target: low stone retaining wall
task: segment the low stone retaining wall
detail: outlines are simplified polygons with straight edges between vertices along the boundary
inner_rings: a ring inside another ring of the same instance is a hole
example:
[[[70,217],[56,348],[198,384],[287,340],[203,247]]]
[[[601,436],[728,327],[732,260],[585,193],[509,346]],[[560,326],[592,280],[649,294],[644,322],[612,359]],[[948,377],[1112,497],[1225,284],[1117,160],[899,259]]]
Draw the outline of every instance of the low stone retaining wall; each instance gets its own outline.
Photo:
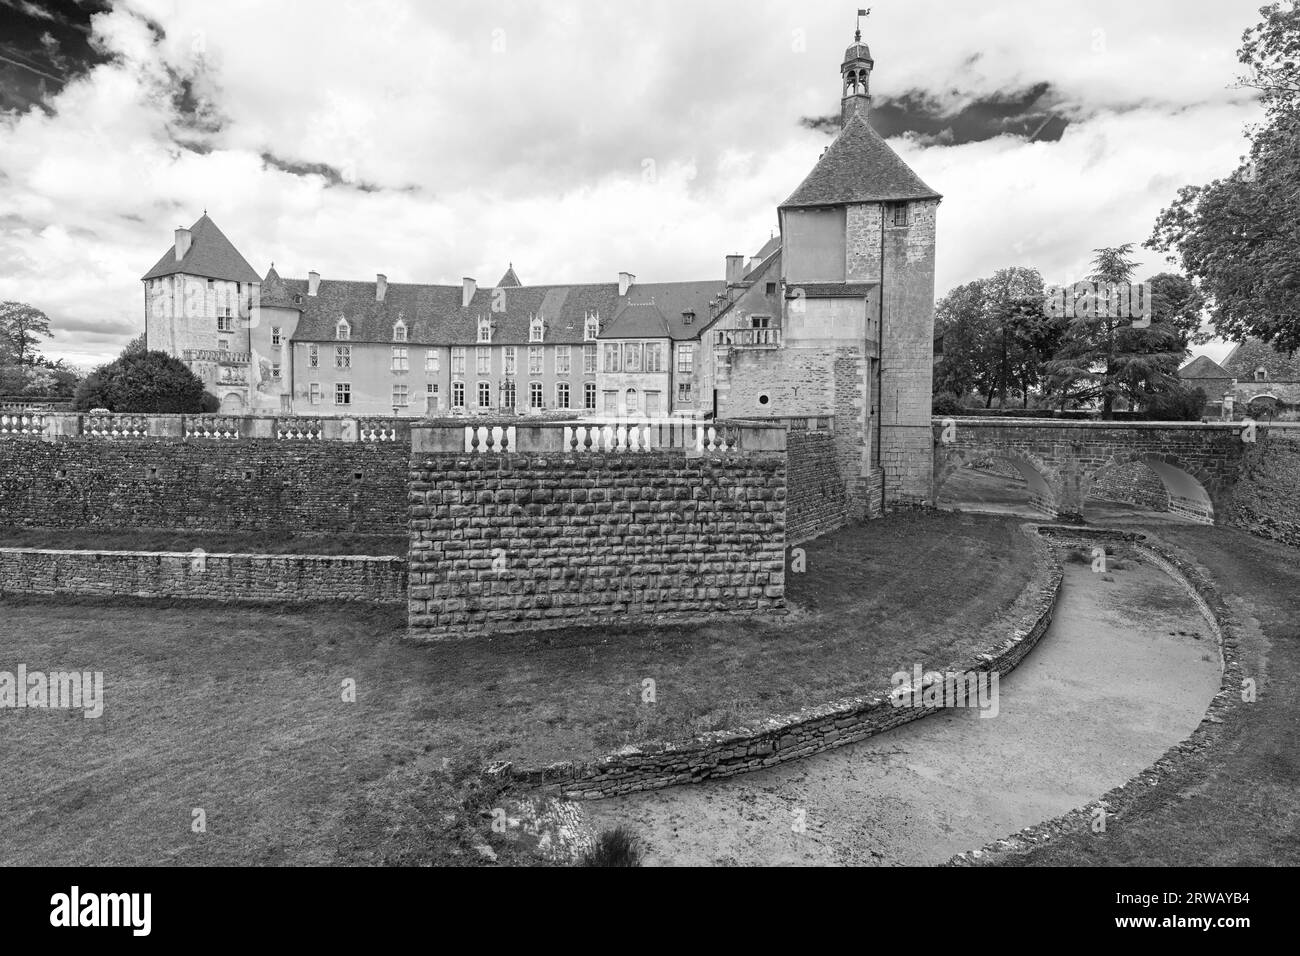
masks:
[[[147,552],[54,550],[4,548],[0,550],[0,596],[70,594],[74,595],[209,600],[244,603],[340,601],[400,605],[406,603],[407,561],[396,557],[238,554],[206,554],[202,552]]]
[[[847,698],[765,721],[761,727],[715,732],[678,745],[671,744],[655,750],[630,748],[592,763],[561,763],[538,769],[517,769],[507,763],[488,768],[489,774],[506,776],[512,783],[554,791],[570,799],[593,799],[736,775],[853,743],[937,711],[931,707],[895,706],[884,692],[876,696]],[[1000,633],[990,640],[991,649],[970,660],[935,669],[944,672],[998,672],[1001,676],[1014,669],[1036,644],[1051,622],[1064,573],[1047,544],[1029,525],[1025,528],[1036,557],[1035,571],[1015,606],[1016,623],[1009,638]]]

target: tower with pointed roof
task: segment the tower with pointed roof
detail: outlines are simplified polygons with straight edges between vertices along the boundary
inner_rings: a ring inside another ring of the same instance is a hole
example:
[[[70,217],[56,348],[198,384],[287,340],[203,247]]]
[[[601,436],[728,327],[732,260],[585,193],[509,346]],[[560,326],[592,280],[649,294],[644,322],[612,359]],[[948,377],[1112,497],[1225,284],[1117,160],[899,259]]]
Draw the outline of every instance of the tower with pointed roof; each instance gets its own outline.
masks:
[[[842,90],[841,113],[841,129],[845,126],[852,115],[861,115],[864,119],[868,118],[871,98],[870,93],[870,76],[874,66],[869,48],[861,39],[860,29],[855,32],[854,43],[847,48],[841,68]]]

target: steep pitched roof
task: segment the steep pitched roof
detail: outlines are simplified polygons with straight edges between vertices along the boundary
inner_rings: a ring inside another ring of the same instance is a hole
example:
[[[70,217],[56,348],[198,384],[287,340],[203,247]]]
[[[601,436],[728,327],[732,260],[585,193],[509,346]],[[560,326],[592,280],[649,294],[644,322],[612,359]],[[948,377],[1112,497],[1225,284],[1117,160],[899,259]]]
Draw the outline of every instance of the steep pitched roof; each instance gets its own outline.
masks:
[[[1218,378],[1231,379],[1233,375],[1216,362],[1204,355],[1197,358],[1179,370],[1178,375],[1184,379],[1209,379]]]
[[[275,307],[301,309],[300,305],[294,302],[292,294],[289,290],[287,285],[277,272],[272,264],[261,284],[259,304],[265,307]]]
[[[664,315],[653,302],[629,302],[620,309],[613,319],[600,333],[600,338],[659,338],[668,337],[669,331]]]
[[[493,325],[492,344],[528,345],[531,316],[541,314],[545,323],[544,344],[582,344],[587,312],[598,313],[603,331],[628,304],[654,301],[663,320],[652,337],[693,338],[698,329],[674,320],[670,309],[693,307],[701,319],[708,317],[707,301],[725,286],[721,281],[634,285],[620,298],[617,283],[506,287],[499,289],[478,288],[467,309],[462,307],[461,285],[431,285],[388,282],[384,303],[376,302],[374,281],[344,281],[321,278],[316,296],[307,296],[307,280],[283,280],[289,296],[301,295],[302,315],[292,340],[306,342],[333,342],[339,317],[348,320],[352,342],[393,343],[393,326],[400,318],[407,327],[407,342],[416,345],[475,345],[480,317],[490,319]]]
[[[855,113],[844,128],[820,158],[814,168],[780,208],[941,198],[939,194],[923,182],[861,116]]]
[[[176,260],[174,243],[153,268],[141,278],[147,280],[182,273],[206,278],[255,283],[260,282],[261,278],[210,218],[205,214],[191,226],[192,240],[189,250],[181,261]]]
[[[514,270],[511,263],[506,272],[496,284],[496,288],[518,287],[523,285]]]

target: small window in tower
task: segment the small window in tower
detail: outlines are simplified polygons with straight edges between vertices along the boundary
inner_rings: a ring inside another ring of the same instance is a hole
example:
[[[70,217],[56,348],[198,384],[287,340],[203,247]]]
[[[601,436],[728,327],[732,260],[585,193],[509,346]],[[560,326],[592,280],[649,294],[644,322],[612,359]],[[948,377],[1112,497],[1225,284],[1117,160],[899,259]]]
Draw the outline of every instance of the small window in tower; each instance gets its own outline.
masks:
[[[896,203],[891,205],[892,225],[898,227],[904,227],[908,225],[908,203]]]
[[[775,295],[777,290],[777,282],[767,282],[765,286],[765,293],[769,296]]]

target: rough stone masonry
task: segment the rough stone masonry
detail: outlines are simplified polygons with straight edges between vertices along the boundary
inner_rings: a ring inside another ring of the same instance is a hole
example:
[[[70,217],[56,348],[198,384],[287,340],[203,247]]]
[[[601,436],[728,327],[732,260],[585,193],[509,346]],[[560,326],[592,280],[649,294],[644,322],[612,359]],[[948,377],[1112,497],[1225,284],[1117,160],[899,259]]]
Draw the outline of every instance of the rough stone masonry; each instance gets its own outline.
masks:
[[[566,428],[519,429],[519,442],[508,451],[467,453],[460,449],[464,428],[415,428],[410,477],[409,621],[411,637],[430,639],[567,627],[715,620],[719,614],[763,615],[785,609],[786,454],[784,429],[742,428],[741,448],[698,455],[683,447],[576,451],[566,446]]]

